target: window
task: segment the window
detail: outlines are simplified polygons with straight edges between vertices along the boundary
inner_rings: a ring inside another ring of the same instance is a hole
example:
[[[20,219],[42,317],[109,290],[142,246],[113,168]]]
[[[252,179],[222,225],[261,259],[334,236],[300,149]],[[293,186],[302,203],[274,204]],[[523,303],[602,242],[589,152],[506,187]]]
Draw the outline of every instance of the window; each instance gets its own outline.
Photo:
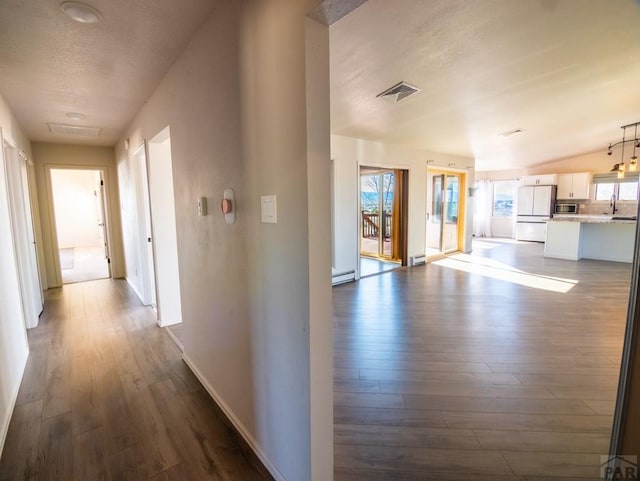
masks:
[[[611,200],[614,195],[617,200],[629,200],[633,201],[638,200],[638,175],[628,175],[623,179],[618,179],[608,174],[595,174],[594,181],[596,187],[595,200]]]
[[[513,182],[494,182],[493,203],[493,216],[502,217],[510,217],[513,215],[514,193]]]
[[[595,200],[610,200],[615,192],[616,183],[601,183],[596,185]]]
[[[638,181],[634,182],[630,182],[620,183],[618,189],[618,193],[617,200],[638,200]]]

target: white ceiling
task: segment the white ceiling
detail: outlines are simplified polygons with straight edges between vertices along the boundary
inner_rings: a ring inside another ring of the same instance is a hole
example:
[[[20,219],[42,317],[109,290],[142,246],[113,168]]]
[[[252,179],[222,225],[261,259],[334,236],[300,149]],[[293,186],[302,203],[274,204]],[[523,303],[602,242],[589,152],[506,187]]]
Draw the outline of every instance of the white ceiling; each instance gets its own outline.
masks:
[[[216,2],[211,0],[92,0],[88,2],[102,13],[104,19],[99,24],[80,24],[65,16],[60,9],[61,0],[0,0],[0,91],[31,140],[85,144],[112,145],[152,93],[171,65],[184,49],[196,30],[212,11]],[[49,132],[47,122],[99,127],[101,131],[99,137],[84,137],[76,135],[55,135]],[[66,113],[82,113],[87,119],[75,121],[67,117]]]
[[[606,166],[613,162],[605,156],[607,143],[621,139],[621,126],[640,120],[640,1],[628,0],[370,0],[331,26],[331,85],[333,133],[404,145],[439,152],[475,157],[477,171],[524,167],[564,157],[601,149]],[[401,80],[421,88],[421,92],[397,104],[375,97],[381,92]],[[506,138],[497,134],[517,128],[526,129],[525,133]]]
[[[640,120],[640,0],[367,0],[324,0],[324,16],[331,19],[331,52],[332,132],[441,152],[476,157],[478,170],[515,168],[595,150],[605,151],[607,143],[621,139],[619,126]],[[216,0],[90,0],[103,14],[102,22],[92,25],[75,23],[60,12],[60,0],[0,0],[0,91],[31,139],[41,141],[113,145],[183,50],[197,28],[215,8]],[[395,105],[375,95],[402,80],[421,88],[421,92]],[[55,135],[48,132],[48,121],[101,128],[100,136]],[[521,127],[526,133],[504,139],[498,133]],[[70,120],[65,114],[75,112],[87,115],[85,120]]]

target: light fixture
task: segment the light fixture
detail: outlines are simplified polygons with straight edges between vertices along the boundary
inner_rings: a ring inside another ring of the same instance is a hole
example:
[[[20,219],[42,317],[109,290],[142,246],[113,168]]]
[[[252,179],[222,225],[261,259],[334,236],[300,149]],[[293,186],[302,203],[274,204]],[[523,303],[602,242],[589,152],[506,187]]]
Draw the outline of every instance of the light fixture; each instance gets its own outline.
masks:
[[[629,124],[620,127],[623,129],[623,136],[621,141],[614,143],[609,143],[607,155],[611,156],[615,147],[621,144],[621,158],[620,162],[615,164],[611,170],[611,172],[616,172],[618,179],[623,179],[625,175],[626,165],[624,155],[624,151],[625,143],[630,142],[634,142],[634,149],[633,154],[629,161],[629,172],[637,172],[638,164],[636,153],[636,148],[640,148],[640,141],[638,138],[638,126],[640,122]],[[626,129],[634,126],[634,139],[626,139]]]
[[[85,23],[90,24],[99,22],[102,18],[102,14],[95,8],[79,2],[69,1],[61,3],[60,7],[63,12],[72,19],[80,23]]]
[[[637,134],[637,130],[638,124],[635,125],[634,140],[634,147],[633,154],[630,160],[629,167],[630,172],[635,172],[637,169],[638,165],[636,153],[636,149],[638,146]]]

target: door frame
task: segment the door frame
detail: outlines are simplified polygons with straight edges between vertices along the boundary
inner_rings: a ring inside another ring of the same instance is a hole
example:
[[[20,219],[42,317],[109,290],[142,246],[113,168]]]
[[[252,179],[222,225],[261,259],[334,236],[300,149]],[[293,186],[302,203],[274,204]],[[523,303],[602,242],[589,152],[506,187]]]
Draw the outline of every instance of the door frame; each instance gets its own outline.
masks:
[[[408,265],[409,220],[409,186],[411,174],[411,170],[410,166],[403,164],[386,164],[366,163],[358,161],[356,164],[356,174],[355,178],[356,194],[356,208],[354,213],[356,218],[356,237],[357,241],[355,244],[356,272],[355,279],[360,279],[361,268],[360,264],[361,252],[361,174],[362,168],[369,168],[373,170],[390,171],[403,171],[405,176],[402,197],[403,195],[402,221],[401,232],[402,230],[403,244],[401,249],[402,255],[402,261],[381,258],[381,260],[389,262],[398,263],[398,267]]]
[[[103,199],[105,214],[104,221],[106,225],[105,231],[106,235],[105,241],[106,245],[105,249],[108,254],[107,261],[109,278],[113,278],[113,262],[114,264],[112,242],[113,238],[112,223],[112,216],[110,208],[111,202],[109,191],[110,180],[108,170],[105,166],[93,165],[61,164],[43,164],[47,203],[47,207],[50,220],[49,225],[49,233],[51,241],[49,246],[51,257],[53,263],[56,286],[62,286],[63,282],[59,254],[59,246],[57,232],[57,223],[55,215],[55,209],[53,197],[53,187],[51,177],[51,170],[79,170],[100,172],[104,183],[103,188]]]

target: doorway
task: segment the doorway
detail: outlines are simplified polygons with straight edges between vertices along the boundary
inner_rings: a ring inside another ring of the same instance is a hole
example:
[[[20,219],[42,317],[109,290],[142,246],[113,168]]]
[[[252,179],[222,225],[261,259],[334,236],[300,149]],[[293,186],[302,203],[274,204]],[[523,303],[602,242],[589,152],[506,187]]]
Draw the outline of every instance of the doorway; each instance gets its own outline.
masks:
[[[406,264],[406,234],[407,228],[406,217],[407,202],[406,187],[407,171],[398,169],[385,169],[360,166],[360,221],[359,225],[360,245],[360,277],[386,272]]]
[[[110,260],[105,207],[104,173],[100,170],[52,168],[50,172],[53,211],[55,222],[55,232],[57,241],[59,262],[63,284],[110,278]]]
[[[460,194],[465,192],[466,184],[465,174],[460,172],[428,169],[427,174],[428,190],[427,199],[427,217],[426,250],[427,258],[440,257],[448,253],[459,251],[463,241],[464,232],[463,223],[465,208],[464,200],[465,196]]]

